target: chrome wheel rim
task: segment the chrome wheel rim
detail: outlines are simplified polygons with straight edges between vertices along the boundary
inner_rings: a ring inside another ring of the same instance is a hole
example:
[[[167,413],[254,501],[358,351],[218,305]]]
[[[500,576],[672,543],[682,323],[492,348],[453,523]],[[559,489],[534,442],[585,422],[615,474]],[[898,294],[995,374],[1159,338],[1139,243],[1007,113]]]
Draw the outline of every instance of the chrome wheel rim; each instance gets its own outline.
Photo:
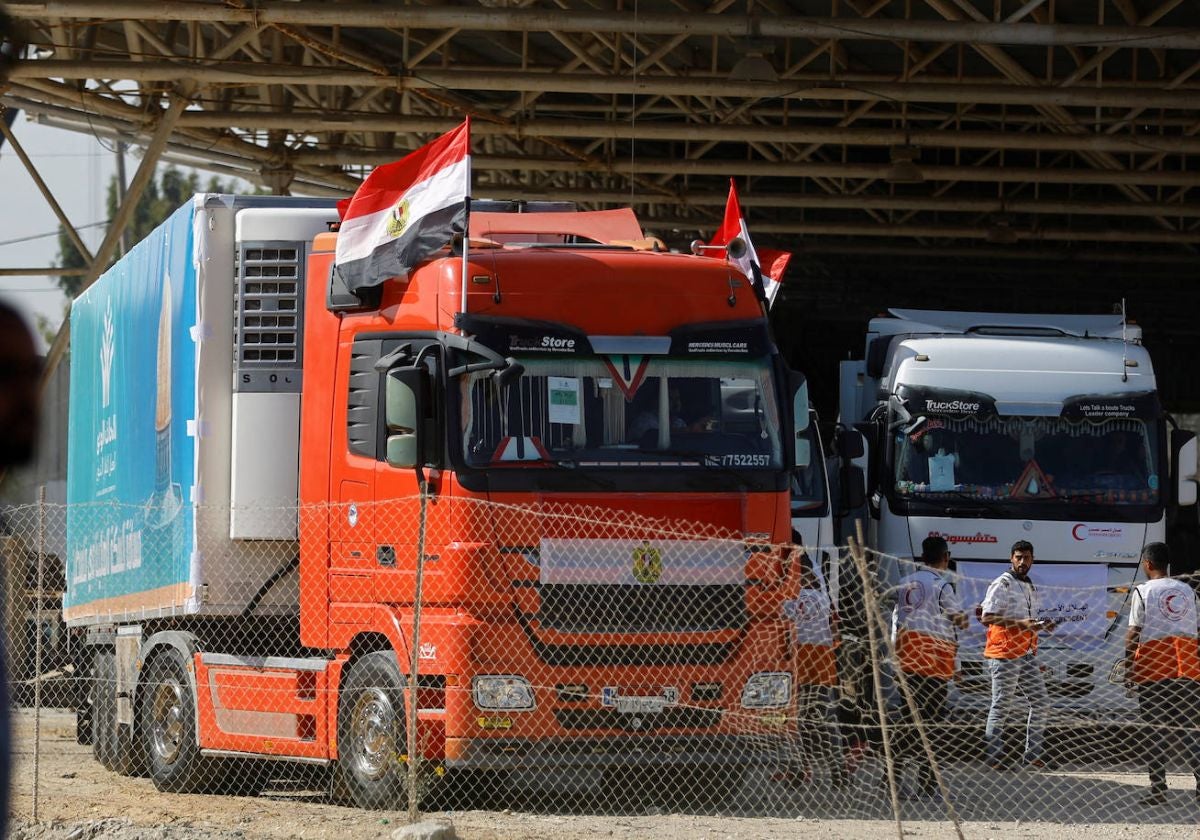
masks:
[[[178,758],[181,751],[186,711],[184,708],[182,687],[176,681],[169,681],[156,687],[152,697],[150,723],[150,743],[155,755],[166,765],[174,763]]]
[[[396,752],[394,733],[396,714],[390,699],[383,689],[373,688],[362,691],[357,698],[351,715],[350,732],[352,763],[356,774],[366,779],[377,780],[383,777],[389,769]]]

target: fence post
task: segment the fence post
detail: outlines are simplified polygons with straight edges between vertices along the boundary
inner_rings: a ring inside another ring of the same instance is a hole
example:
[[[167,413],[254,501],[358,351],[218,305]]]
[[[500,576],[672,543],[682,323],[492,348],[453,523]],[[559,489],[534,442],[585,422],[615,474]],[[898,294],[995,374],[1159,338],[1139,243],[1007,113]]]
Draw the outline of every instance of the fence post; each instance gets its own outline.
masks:
[[[867,612],[867,628],[870,651],[872,676],[884,758],[890,796],[898,837],[903,840],[904,834],[901,818],[895,769],[888,732],[886,703],[883,697],[878,656],[879,649],[876,637],[876,625],[871,616],[871,611],[875,609],[873,582],[867,568],[865,551],[862,546],[863,532],[862,521],[856,521],[857,540],[852,536],[848,538],[848,544],[862,583],[864,598],[864,608]]]
[[[34,666],[34,729],[32,819],[35,824],[39,818],[40,737],[42,654],[42,620],[45,548],[45,485],[41,485],[39,489],[36,586],[34,616],[35,659]]]
[[[427,518],[428,484],[424,470],[419,468],[417,473],[419,493],[419,515],[414,596],[413,625],[410,644],[408,721],[406,726],[408,762],[408,816],[411,823],[417,822],[419,814],[418,775],[419,765],[417,751],[418,675],[424,564]]]
[[[902,668],[897,667],[892,670],[905,702],[913,725],[916,729],[924,751],[944,800],[948,815],[952,821],[959,840],[965,840],[958,815],[952,802],[949,789],[936,758],[924,724]],[[874,592],[864,593],[865,600],[872,602],[868,612],[868,621],[878,621],[887,652],[895,659],[895,651],[881,611],[874,602]]]

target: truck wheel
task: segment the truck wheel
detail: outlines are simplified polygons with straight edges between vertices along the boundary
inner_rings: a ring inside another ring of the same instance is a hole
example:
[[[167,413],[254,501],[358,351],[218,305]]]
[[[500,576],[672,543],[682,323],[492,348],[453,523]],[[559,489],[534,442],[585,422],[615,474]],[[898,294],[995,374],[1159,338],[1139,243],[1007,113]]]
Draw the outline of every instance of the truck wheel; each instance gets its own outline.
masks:
[[[179,654],[171,651],[154,658],[150,663],[140,695],[140,721],[144,748],[148,761],[149,774],[158,790],[189,793],[202,791],[216,782],[213,766],[201,756],[197,742],[194,699]]]
[[[76,716],[76,740],[80,745],[89,746],[94,746],[95,742],[94,729],[94,714],[96,698],[96,682],[94,658],[88,658],[86,676],[80,673],[81,667],[76,665],[76,673],[73,678],[79,680],[82,687],[82,691],[77,687],[75,692]],[[94,756],[98,759],[93,749]]]
[[[97,649],[94,659],[93,711],[91,720],[93,754],[102,766],[111,771],[128,775],[131,767],[130,750],[120,735],[117,723],[116,675],[116,659],[114,650]]]
[[[115,672],[110,679],[105,677],[108,673],[115,670],[115,655],[98,649],[94,655],[92,664],[91,713],[90,719],[92,752],[95,760],[107,769],[111,769],[112,742],[110,733],[115,729]]]
[[[76,710],[76,740],[78,744],[85,746],[90,746],[94,744],[92,728],[93,724],[92,712],[90,706],[86,710],[81,708]]]
[[[356,805],[367,809],[394,810],[407,805],[407,766],[402,757],[407,750],[403,684],[392,651],[379,651],[364,656],[352,665],[340,692],[338,720],[338,765],[339,781]]]
[[[90,740],[95,758],[105,768],[122,775],[132,776],[142,774],[144,766],[139,758],[130,728],[119,726],[117,722],[117,700],[116,691],[117,671],[115,651],[99,648],[94,654],[90,713],[88,717],[90,725]]]

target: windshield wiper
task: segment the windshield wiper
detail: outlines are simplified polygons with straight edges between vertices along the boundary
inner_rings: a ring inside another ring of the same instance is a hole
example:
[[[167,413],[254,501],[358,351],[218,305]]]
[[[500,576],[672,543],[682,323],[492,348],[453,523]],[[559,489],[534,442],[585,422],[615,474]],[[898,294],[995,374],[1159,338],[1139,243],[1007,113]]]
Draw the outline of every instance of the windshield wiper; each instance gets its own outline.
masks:
[[[572,460],[554,460],[541,462],[559,469],[572,472],[591,481],[593,484],[605,490],[611,490],[616,486],[612,480],[603,478],[597,475],[589,469],[580,469],[577,462]]]
[[[953,509],[948,505],[942,504],[947,496],[952,497],[957,500],[970,503],[974,510],[995,510],[1003,504],[1004,500],[981,497],[960,491],[934,491],[927,494],[915,494],[910,498],[921,503],[942,506],[949,514]],[[937,498],[929,498],[935,494]]]

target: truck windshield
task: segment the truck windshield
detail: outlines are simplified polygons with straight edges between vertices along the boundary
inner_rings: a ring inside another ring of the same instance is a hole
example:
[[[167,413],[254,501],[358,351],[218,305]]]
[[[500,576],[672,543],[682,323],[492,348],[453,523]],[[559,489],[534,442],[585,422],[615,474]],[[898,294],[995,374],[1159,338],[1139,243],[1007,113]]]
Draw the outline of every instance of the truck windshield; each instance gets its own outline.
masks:
[[[1156,424],[1137,418],[1070,420],[1058,417],[931,417],[896,433],[894,457],[895,491],[899,497],[944,499],[969,497],[987,501],[1039,502],[1048,500],[1091,502],[1118,505],[1156,505],[1160,497]]]
[[[469,466],[536,466],[549,462],[575,467],[706,466],[779,470],[783,463],[780,418],[770,366],[766,359],[728,361],[654,357],[647,360],[627,356],[633,366],[616,367],[608,358],[521,358],[525,374],[504,392],[487,373],[472,374],[464,379],[463,442]]]

